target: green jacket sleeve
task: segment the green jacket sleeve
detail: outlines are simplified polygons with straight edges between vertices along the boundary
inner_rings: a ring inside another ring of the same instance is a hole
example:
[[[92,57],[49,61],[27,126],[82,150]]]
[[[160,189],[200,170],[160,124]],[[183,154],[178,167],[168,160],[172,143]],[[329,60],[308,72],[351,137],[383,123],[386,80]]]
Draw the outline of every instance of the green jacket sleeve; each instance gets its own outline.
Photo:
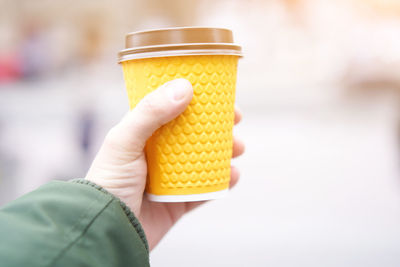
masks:
[[[126,205],[118,199],[100,187],[83,179],[79,179],[68,182],[53,181],[1,208],[0,213],[0,266],[12,267],[17,266],[43,267],[52,266],[94,266],[99,267],[140,266],[149,266],[149,255],[147,242],[141,225]]]

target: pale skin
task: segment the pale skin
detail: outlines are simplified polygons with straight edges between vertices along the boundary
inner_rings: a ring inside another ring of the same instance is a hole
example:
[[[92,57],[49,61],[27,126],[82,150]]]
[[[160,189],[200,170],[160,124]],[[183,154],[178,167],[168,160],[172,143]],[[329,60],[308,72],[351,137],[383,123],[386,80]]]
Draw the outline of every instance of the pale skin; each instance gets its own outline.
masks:
[[[187,80],[179,79],[169,82],[144,97],[134,109],[126,114],[122,120],[109,131],[86,176],[87,179],[99,185],[125,202],[140,221],[146,234],[150,249],[154,248],[173,225],[186,213],[205,202],[164,203],[152,202],[148,200],[144,194],[147,172],[147,167],[144,150],[146,141],[152,134],[156,130],[182,113],[190,102],[193,96],[193,90],[191,85]],[[232,158],[239,157],[244,151],[244,145],[242,141],[234,137]],[[230,187],[234,186],[239,180],[239,170],[232,165]],[[239,123],[242,117],[240,111],[235,108],[235,124]]]

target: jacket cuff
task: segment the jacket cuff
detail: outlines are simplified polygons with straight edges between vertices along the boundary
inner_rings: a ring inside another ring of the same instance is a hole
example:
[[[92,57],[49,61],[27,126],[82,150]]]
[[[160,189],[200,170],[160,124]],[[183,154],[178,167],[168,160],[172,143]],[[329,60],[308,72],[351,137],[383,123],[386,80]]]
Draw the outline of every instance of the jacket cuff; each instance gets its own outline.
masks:
[[[76,179],[73,179],[69,181],[69,182],[81,184],[90,186],[105,194],[109,195],[114,199],[118,201],[122,209],[128,218],[130,222],[140,237],[145,246],[146,250],[149,252],[148,242],[147,241],[144,230],[139,221],[134,214],[130,209],[124,202],[114,195],[110,193],[106,190],[100,186],[88,180],[80,178]]]

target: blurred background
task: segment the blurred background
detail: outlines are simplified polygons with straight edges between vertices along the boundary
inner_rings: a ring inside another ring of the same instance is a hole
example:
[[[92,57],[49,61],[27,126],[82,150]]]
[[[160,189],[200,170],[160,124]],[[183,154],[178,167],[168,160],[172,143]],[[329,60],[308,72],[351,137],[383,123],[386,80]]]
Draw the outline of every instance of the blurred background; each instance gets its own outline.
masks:
[[[400,2],[396,0],[207,0],[200,1],[188,0],[153,1],[145,0],[84,1],[71,0],[0,0],[0,206],[52,179],[65,180],[84,176],[107,130],[118,121],[128,108],[121,67],[117,64],[117,52],[124,46],[124,35],[130,31],[173,26],[208,26],[227,27],[233,30],[235,41],[243,46],[245,55],[239,64],[237,91],[237,102],[244,114],[244,120],[234,131],[247,142],[247,153],[233,163],[241,168],[242,180],[227,198],[212,202],[188,215],[174,228],[151,254],[151,266],[400,266],[400,176],[399,165],[400,137]]]

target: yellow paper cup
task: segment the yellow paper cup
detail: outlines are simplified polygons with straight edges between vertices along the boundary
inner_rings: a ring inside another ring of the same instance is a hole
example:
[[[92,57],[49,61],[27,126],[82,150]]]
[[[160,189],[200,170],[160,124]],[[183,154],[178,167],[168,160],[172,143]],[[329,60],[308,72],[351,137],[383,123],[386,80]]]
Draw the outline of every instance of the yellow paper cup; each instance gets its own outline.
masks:
[[[119,59],[122,65],[131,109],[147,94],[168,81],[179,78],[184,78],[190,81],[193,87],[194,93],[193,99],[185,111],[175,119],[158,129],[148,141],[146,145],[146,153],[148,169],[148,176],[146,188],[147,195],[150,200],[160,202],[178,202],[208,200],[222,197],[228,192],[230,177],[230,162],[232,155],[232,133],[234,118],[234,112],[236,73],[238,60],[241,55],[241,48],[233,43],[232,32],[227,29],[186,27],[137,32],[128,34],[126,38],[126,49],[120,52]]]

